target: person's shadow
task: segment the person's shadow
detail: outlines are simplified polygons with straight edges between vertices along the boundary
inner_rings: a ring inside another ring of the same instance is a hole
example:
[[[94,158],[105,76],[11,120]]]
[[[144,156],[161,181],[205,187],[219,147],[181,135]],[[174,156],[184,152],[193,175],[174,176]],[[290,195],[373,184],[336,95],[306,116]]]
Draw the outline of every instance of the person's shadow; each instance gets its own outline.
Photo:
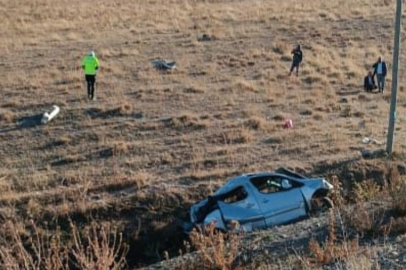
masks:
[[[2,129],[0,129],[0,134],[18,130],[29,128],[32,128],[41,124],[42,114],[38,114],[38,115],[23,117],[17,120],[17,125],[14,127]]]

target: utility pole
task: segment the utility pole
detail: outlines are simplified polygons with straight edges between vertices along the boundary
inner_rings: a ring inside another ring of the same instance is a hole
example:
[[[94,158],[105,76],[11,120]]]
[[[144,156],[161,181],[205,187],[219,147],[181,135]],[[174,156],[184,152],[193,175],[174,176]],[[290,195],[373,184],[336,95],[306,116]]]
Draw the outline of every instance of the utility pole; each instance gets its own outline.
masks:
[[[401,22],[402,10],[402,4],[403,0],[397,0],[396,14],[395,27],[394,46],[393,61],[392,80],[391,99],[389,118],[389,122],[387,140],[387,148],[386,150],[389,155],[391,155],[393,151],[394,134],[396,115],[397,92],[398,84],[399,57],[400,45]]]

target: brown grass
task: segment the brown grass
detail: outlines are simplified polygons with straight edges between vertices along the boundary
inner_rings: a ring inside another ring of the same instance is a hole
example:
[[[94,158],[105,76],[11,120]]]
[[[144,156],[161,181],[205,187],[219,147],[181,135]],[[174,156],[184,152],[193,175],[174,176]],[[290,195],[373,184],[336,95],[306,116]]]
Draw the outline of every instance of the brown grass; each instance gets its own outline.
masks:
[[[223,233],[215,230],[214,224],[209,224],[200,232],[196,230],[192,231],[190,237],[191,243],[196,249],[200,258],[201,264],[196,265],[192,265],[190,269],[218,269],[225,270],[240,269],[240,267],[236,260],[243,243],[242,242],[242,237],[237,234],[230,234],[226,235]]]
[[[365,181],[363,182],[354,184],[354,189],[353,191],[354,195],[354,199],[356,202],[360,202],[369,201],[374,198],[377,198],[378,196],[382,191],[382,187],[381,187],[374,181]]]
[[[397,175],[394,176],[396,177],[392,177],[390,181],[388,189],[389,189],[389,193],[391,200],[393,209],[397,212],[397,214],[401,216],[405,216],[406,214],[406,183],[405,179]]]
[[[316,241],[314,239],[309,242],[309,246],[310,252],[313,256],[313,258],[309,258],[309,262],[313,264],[317,264],[324,265],[329,264],[338,260],[344,261],[351,257],[352,255],[360,252],[360,248],[359,246],[358,239],[356,238],[352,240],[337,241],[335,229],[335,218],[334,213],[331,209],[330,213],[329,226],[329,234],[326,242],[321,245]]]
[[[367,235],[371,235],[375,237],[383,235],[387,235],[389,231],[385,220],[386,218],[386,210],[381,207],[373,207],[372,209],[368,208],[365,204],[361,203],[357,203],[356,205],[350,208],[350,210],[344,211],[344,219],[346,224],[357,231],[362,237],[366,234]]]
[[[159,255],[168,247],[179,247],[175,240],[155,236],[165,229],[172,229],[170,219],[186,213],[189,205],[213,192],[231,176],[256,170],[269,170],[275,167],[288,164],[298,168],[311,168],[320,162],[349,159],[357,153],[353,149],[379,147],[359,144],[359,137],[370,136],[378,140],[385,139],[389,94],[375,95],[362,92],[361,80],[379,53],[390,59],[392,34],[387,27],[393,18],[393,4],[382,5],[381,1],[345,0],[340,2],[315,0],[305,4],[298,0],[278,1],[197,1],[65,0],[0,0],[1,40],[0,105],[0,213],[12,210],[20,220],[16,226],[26,226],[30,218],[34,218],[40,229],[47,220],[55,229],[67,215],[89,226],[88,216],[95,217],[99,223],[114,220],[125,241],[132,241],[133,220],[140,220],[142,225],[137,232],[147,240],[131,247],[139,252],[129,257],[129,266],[133,267],[159,260]],[[92,49],[100,57],[101,67],[97,76],[96,101],[88,101],[80,61]],[[303,45],[304,59],[299,78],[287,76],[291,58],[290,50],[297,42]],[[62,104],[60,115],[47,126],[38,126],[36,117],[53,104]],[[157,71],[150,65],[153,59],[177,60],[177,69],[170,73]],[[406,143],[406,134],[403,128],[396,131],[396,151],[401,152]],[[293,130],[281,129],[284,118],[292,118],[294,126]],[[398,106],[399,128],[403,124],[401,116],[406,114],[405,106]],[[377,15],[382,17],[381,28],[374,25]],[[198,39],[204,34],[215,39],[203,42]],[[367,124],[365,129],[357,128],[357,123],[364,120]],[[399,91],[399,101],[405,100],[406,92]],[[398,213],[403,213],[403,203],[399,200]],[[347,100],[346,104],[338,102],[343,98]]]
[[[0,109],[0,122],[2,122],[9,123],[14,121],[15,117],[15,116],[11,111],[4,109]]]
[[[122,236],[110,225],[104,225],[100,226],[93,224],[88,228],[81,230],[76,226],[72,224],[70,226],[73,242],[72,246],[64,246],[63,241],[64,234],[59,227],[54,235],[40,229],[31,221],[31,227],[20,227],[15,223],[9,221],[2,225],[2,233],[0,236],[0,241],[2,245],[0,248],[0,262],[3,269],[24,269],[28,270],[39,269],[46,269],[65,270],[70,269],[69,264],[73,263],[82,269],[91,270],[97,269],[104,270],[116,270],[121,269],[126,264],[125,257],[128,250],[122,243]]]
[[[243,123],[247,127],[255,130],[266,129],[267,125],[268,125],[266,121],[262,118],[258,117],[253,116],[255,117],[252,117]]]

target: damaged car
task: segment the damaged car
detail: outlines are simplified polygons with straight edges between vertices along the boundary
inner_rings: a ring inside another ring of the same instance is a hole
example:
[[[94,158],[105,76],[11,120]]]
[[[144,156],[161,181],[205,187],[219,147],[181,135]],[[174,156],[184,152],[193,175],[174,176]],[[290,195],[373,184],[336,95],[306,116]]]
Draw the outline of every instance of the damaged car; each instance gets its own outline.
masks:
[[[280,168],[272,172],[268,172],[248,174],[241,175],[230,180],[214,194],[190,207],[190,221],[187,226],[183,226],[185,230],[189,230],[195,226],[206,225],[210,223],[214,224],[217,229],[223,231],[230,231],[234,229],[234,224],[238,224],[240,229],[246,231],[250,231],[268,228],[274,226],[290,223],[307,217],[313,213],[317,213],[326,209],[333,207],[333,203],[327,196],[334,187],[323,178],[309,178],[287,169]]]

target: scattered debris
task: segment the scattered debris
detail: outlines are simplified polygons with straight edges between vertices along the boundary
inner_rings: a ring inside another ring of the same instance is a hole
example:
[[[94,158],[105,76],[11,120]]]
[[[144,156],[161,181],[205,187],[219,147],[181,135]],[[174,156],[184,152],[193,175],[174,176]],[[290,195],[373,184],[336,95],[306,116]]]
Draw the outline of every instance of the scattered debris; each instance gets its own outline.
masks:
[[[370,138],[366,137],[362,139],[362,141],[365,145],[366,144],[370,142]]]
[[[212,223],[217,228],[224,231],[232,230],[231,223],[237,221],[240,225],[240,229],[247,231],[251,231],[288,223],[305,218],[312,213],[319,213],[329,208],[333,207],[331,200],[327,198],[328,193],[333,189],[332,185],[322,178],[309,178],[292,171],[285,168],[280,168],[275,171],[249,174],[245,174],[237,177],[230,180],[213,195],[191,206],[190,211],[190,223],[184,222],[180,224],[186,232],[196,225],[206,225]]]
[[[203,34],[199,39],[198,37],[198,41],[204,42],[207,41],[212,41],[217,39],[213,36],[207,35],[209,34]]]
[[[379,145],[383,145],[385,143],[368,137],[364,137],[362,140],[362,143],[367,144],[371,143]]]
[[[176,62],[174,61],[168,62],[164,60],[156,60],[152,62],[152,64],[156,69],[163,70],[174,70],[176,67]]]
[[[284,128],[292,128],[293,126],[293,121],[290,119],[286,119],[283,125]]]
[[[301,114],[299,115],[308,116],[313,114],[312,110],[307,109],[303,109],[305,110],[301,110],[299,113]]]
[[[43,115],[41,121],[42,124],[46,124],[50,121],[59,113],[60,109],[57,105],[53,105],[52,110],[50,113],[46,112]]]

